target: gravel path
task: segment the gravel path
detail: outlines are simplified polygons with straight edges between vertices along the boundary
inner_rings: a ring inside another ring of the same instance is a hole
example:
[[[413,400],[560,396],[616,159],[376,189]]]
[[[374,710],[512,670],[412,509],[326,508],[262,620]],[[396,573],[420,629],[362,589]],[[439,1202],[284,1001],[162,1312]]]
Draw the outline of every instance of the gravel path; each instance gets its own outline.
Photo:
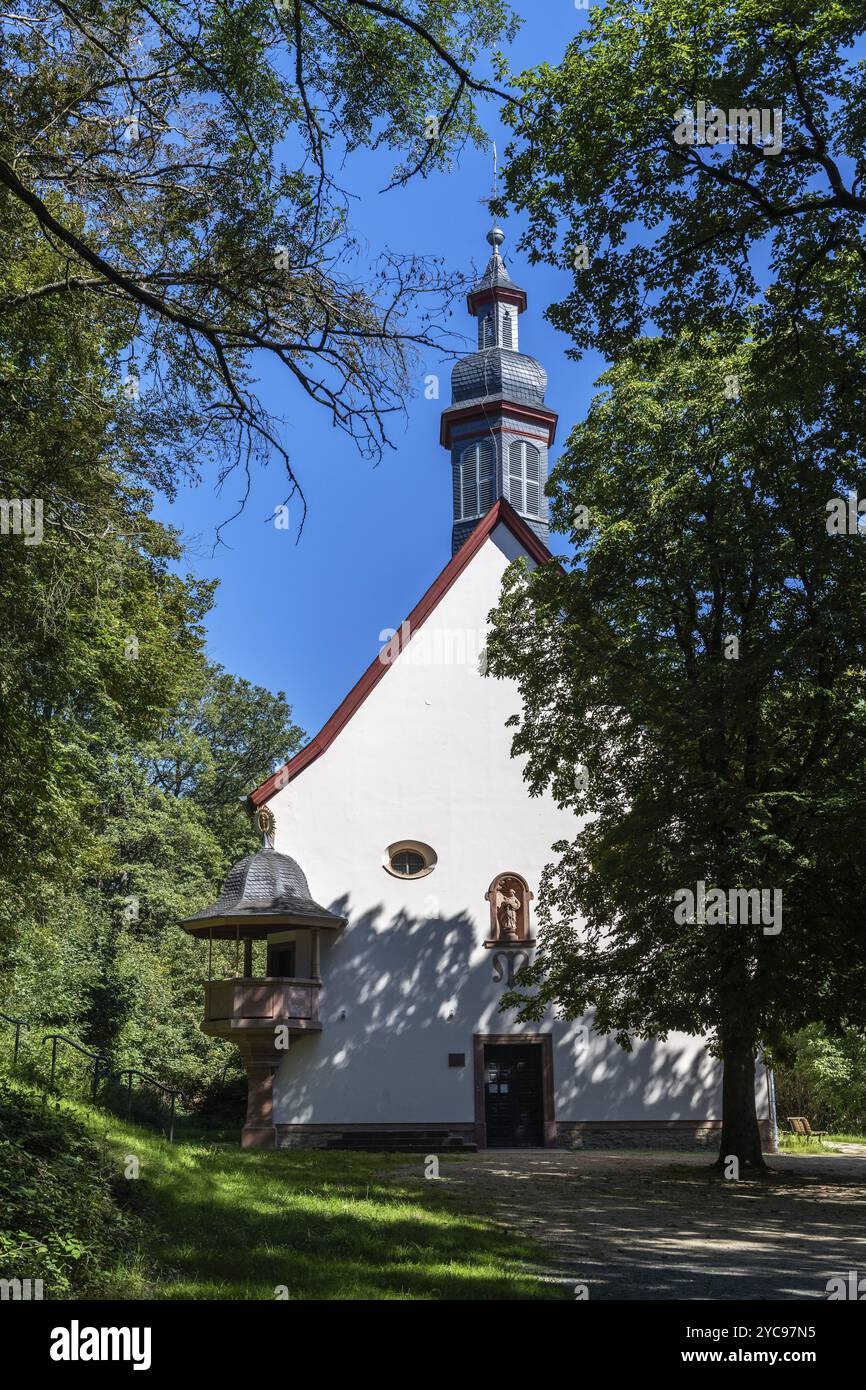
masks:
[[[547,1254],[544,1277],[571,1285],[585,1284],[591,1299],[824,1299],[829,1276],[855,1270],[866,1276],[866,1156],[851,1154],[770,1157],[773,1179],[735,1182],[708,1177],[708,1157],[690,1154],[582,1151],[485,1151],[457,1161],[441,1159],[440,1177],[458,1199],[463,1192],[473,1206],[479,1200],[500,1223],[534,1238]]]

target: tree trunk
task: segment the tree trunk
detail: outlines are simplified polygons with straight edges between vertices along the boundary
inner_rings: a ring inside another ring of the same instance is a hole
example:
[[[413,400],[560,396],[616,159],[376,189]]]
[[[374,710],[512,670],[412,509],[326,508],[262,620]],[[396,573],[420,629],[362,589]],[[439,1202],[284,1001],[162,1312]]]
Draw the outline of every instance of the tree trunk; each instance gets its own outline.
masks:
[[[740,1032],[729,1033],[723,1030],[722,1036],[723,1076],[723,1106],[722,1131],[719,1156],[714,1168],[728,1176],[743,1176],[745,1171],[764,1173],[768,1170],[763,1158],[761,1141],[756,1109],[755,1082],[756,1049],[753,1039]],[[730,1158],[737,1158],[738,1170],[731,1172]]]

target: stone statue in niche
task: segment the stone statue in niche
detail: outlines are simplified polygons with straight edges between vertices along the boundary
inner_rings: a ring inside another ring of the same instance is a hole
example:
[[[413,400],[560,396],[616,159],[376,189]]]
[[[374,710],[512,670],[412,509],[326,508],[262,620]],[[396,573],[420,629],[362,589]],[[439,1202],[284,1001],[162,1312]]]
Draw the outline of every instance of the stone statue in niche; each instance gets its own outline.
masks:
[[[508,879],[502,882],[498,891],[498,897],[499,903],[497,913],[500,940],[513,942],[519,940],[518,921],[518,915],[521,909],[521,901],[516,880]]]
[[[495,877],[485,897],[490,904],[491,917],[490,938],[485,944],[489,946],[526,944],[529,940],[529,901],[533,895],[522,877],[512,872],[505,872]]]

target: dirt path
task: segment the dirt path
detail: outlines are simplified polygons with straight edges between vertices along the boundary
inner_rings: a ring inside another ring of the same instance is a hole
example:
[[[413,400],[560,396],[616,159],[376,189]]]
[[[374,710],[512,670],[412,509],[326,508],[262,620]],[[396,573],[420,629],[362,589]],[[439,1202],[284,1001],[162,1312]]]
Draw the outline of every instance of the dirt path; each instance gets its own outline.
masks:
[[[534,1238],[548,1254],[544,1277],[587,1286],[589,1299],[825,1299],[828,1278],[854,1270],[866,1276],[866,1158],[855,1156],[782,1156],[770,1159],[774,1180],[731,1182],[707,1177],[707,1156],[669,1153],[485,1151],[458,1161],[441,1160],[441,1178],[459,1199],[462,1193],[473,1206],[480,1201],[499,1222]]]

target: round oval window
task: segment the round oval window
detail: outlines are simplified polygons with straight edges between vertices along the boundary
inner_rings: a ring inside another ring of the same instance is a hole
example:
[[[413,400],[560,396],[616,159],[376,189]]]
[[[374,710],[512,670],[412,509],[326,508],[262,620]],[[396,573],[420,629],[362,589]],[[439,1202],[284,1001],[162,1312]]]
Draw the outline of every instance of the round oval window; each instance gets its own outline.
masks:
[[[421,873],[427,866],[424,857],[418,852],[411,850],[402,850],[391,856],[391,866],[394,872],[403,876],[409,876]]]
[[[428,845],[422,842],[408,839],[389,844],[382,858],[382,865],[390,875],[408,879],[419,878],[432,872],[437,863],[437,853]]]

